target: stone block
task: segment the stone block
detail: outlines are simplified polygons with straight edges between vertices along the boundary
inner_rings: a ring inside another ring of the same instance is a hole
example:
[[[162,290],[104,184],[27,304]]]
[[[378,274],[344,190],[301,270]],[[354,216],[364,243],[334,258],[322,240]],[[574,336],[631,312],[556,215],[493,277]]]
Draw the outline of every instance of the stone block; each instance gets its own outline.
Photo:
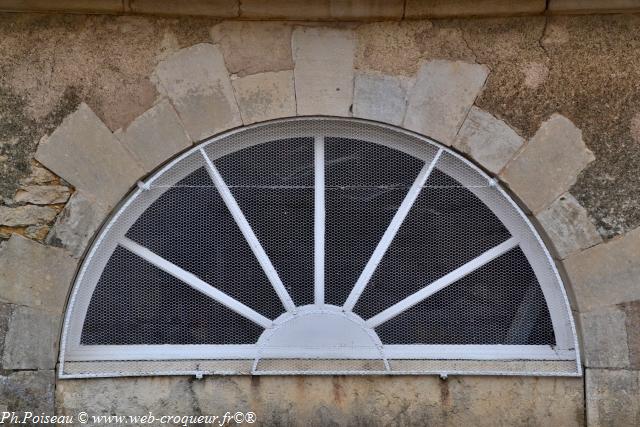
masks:
[[[640,426],[640,371],[624,370],[586,369],[586,413],[589,426]]]
[[[165,15],[211,16],[221,18],[237,17],[239,14],[239,7],[238,0],[182,0],[178,2],[174,0],[136,0],[127,2],[131,12],[135,13]]]
[[[39,205],[55,204],[64,203],[69,199],[70,191],[68,187],[57,185],[28,185],[19,189],[16,193],[14,200],[18,203],[29,203]]]
[[[4,369],[54,369],[56,364],[61,321],[61,316],[24,306],[14,306],[9,320],[7,333],[5,338],[2,365]],[[59,312],[65,307],[58,307]]]
[[[0,225],[12,227],[22,227],[48,223],[54,220],[57,214],[56,210],[50,207],[46,206],[25,205],[16,207],[0,206]]]
[[[622,304],[625,313],[627,334],[627,342],[629,350],[629,354],[630,366],[634,369],[640,369],[640,301],[636,301],[629,303]]]
[[[0,407],[2,411],[14,412],[21,415],[26,412],[30,412],[37,416],[43,413],[47,415],[54,415],[55,379],[55,375],[53,370],[41,370],[39,371],[29,371],[15,372],[0,376]]]
[[[408,92],[413,83],[411,79],[405,77],[386,75],[357,73],[355,79],[353,110],[354,117],[362,118],[400,126],[403,122],[406,111],[408,98]]]
[[[68,116],[62,123],[48,138],[44,138],[39,145],[35,156],[38,161],[76,187],[93,195],[107,206],[114,206],[143,174],[143,170],[106,126],[83,102],[76,111]]]
[[[125,147],[131,151],[138,162],[148,173],[164,162],[191,145],[191,140],[183,128],[178,116],[168,100],[163,100],[137,118],[128,126],[116,135],[122,142]]]
[[[286,22],[232,21],[224,21],[212,27],[210,33],[212,39],[222,52],[229,72],[240,77],[271,71],[281,71],[293,69],[293,64],[291,46],[291,37],[294,25]]]
[[[319,28],[299,27],[294,30],[292,37],[292,46],[294,62],[294,75],[298,115],[309,115],[350,116],[350,110],[353,100],[353,87],[354,73],[353,66],[355,50],[355,37],[353,31],[327,28]]]
[[[546,0],[431,0],[407,0],[405,14],[405,18],[430,18],[453,17],[483,16],[522,15],[541,14],[545,11],[546,5]]]
[[[486,66],[458,61],[438,60],[431,60],[422,65],[417,75],[415,84],[412,89],[404,122],[404,127],[430,137],[446,145],[451,145],[476,98],[480,92],[488,75],[489,70]]]
[[[616,306],[605,310],[594,312],[581,313],[581,326],[583,333],[584,363],[586,367],[593,368],[624,368],[629,367],[630,362],[629,357],[629,348],[627,343],[626,316],[624,311]]]
[[[41,184],[47,184],[52,182],[56,180],[56,176],[50,172],[46,169],[42,167],[32,164],[31,169],[30,175],[24,178],[19,183],[24,186],[28,185]]]
[[[277,19],[300,20],[339,20],[402,19],[404,6],[404,0],[317,0],[310,2],[303,0],[241,0],[241,17],[249,19]]]
[[[623,236],[574,254],[564,260],[563,265],[570,279],[571,285],[581,312],[591,311],[602,307],[640,300],[640,242],[640,227]]]
[[[618,12],[640,10],[640,1],[636,0],[549,0],[548,10],[553,13],[579,13]]]
[[[79,13],[123,13],[123,4],[122,0],[58,0],[54,1],[46,0],[0,0],[0,11],[63,11]]]
[[[453,144],[455,148],[470,155],[473,159],[493,174],[498,174],[524,143],[524,139],[520,136],[503,121],[496,118],[489,113],[473,106],[470,110]]]
[[[0,249],[0,257],[3,267],[0,271],[0,301],[27,306],[61,315],[63,310],[70,285],[76,269],[76,261],[62,249],[49,247],[14,234]]]
[[[90,195],[80,191],[76,191],[72,196],[58,217],[51,231],[47,237],[47,244],[64,248],[76,258],[80,258],[84,252],[88,244],[108,214],[109,210]]]
[[[13,306],[9,304],[0,303],[0,369],[2,369],[2,363],[1,356],[4,351],[4,343],[8,330],[9,325],[9,321],[11,316]]]
[[[176,109],[192,141],[199,141],[231,128],[242,125],[242,123],[222,54],[217,46],[206,43],[201,43],[178,51],[159,63],[154,72],[153,79],[159,92],[169,97]]]
[[[582,138],[582,132],[568,119],[558,114],[553,114],[550,119],[544,122],[534,136],[506,167],[500,176],[535,215],[551,204],[554,200],[567,191],[576,181],[578,174],[595,158],[593,154],[586,146]]]
[[[549,237],[558,257],[562,259],[576,252],[597,245],[603,241],[595,226],[588,217],[588,213],[570,193],[565,193],[557,199],[548,207],[539,213],[536,217]]]
[[[284,117],[292,117],[296,115],[296,105],[294,84],[292,71],[281,71],[256,74],[231,80],[233,86],[243,122],[246,125],[257,122]]]

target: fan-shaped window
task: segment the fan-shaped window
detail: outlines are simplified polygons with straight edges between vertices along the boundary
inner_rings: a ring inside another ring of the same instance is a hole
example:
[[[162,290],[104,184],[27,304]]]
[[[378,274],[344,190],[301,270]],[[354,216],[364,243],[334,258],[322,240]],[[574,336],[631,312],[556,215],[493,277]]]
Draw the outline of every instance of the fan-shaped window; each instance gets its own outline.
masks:
[[[556,375],[580,375],[575,333],[562,283],[548,254],[526,217],[495,182],[461,157],[427,139],[397,129],[354,120],[309,118],[284,120],[242,129],[206,141],[173,161],[137,188],[115,213],[92,246],[77,277],[65,323],[60,370],[61,377],[157,374],[264,373],[510,373]]]

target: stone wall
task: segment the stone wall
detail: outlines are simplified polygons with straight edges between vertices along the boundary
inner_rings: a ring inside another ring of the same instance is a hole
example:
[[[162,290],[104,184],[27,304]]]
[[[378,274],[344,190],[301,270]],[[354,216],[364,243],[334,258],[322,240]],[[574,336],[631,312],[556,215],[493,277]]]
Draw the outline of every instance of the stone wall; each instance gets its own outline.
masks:
[[[160,411],[169,403],[182,411],[216,412],[233,404],[255,409],[264,420],[290,422],[289,416],[348,424],[389,423],[415,419],[452,424],[498,420],[498,424],[584,424],[599,425],[640,423],[640,281],[640,185],[635,177],[639,168],[640,40],[636,30],[639,16],[545,17],[362,23],[317,23],[218,21],[205,18],[166,19],[133,17],[0,15],[0,153],[2,184],[0,271],[0,344],[2,369],[0,407],[23,411],[38,402],[43,411],[54,411],[54,371],[61,318],[72,278],[91,238],[110,211],[138,179],[191,144],[230,128],[279,117],[315,114],[358,117],[387,122],[431,136],[465,154],[508,187],[541,228],[564,274],[582,335],[587,380],[564,378],[371,378],[208,378],[200,382],[184,378],[61,380],[57,385],[55,406],[61,414],[86,406]],[[93,399],[100,390],[112,401],[104,407]],[[139,390],[154,390],[138,398]],[[210,396],[217,389],[229,391]]]

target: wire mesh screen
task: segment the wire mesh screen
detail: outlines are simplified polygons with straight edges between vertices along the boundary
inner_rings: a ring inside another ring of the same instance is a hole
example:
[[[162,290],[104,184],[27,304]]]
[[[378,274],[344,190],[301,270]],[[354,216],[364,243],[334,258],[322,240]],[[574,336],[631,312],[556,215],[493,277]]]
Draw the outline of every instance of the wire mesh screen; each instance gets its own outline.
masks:
[[[101,231],[78,274],[64,324],[60,377],[174,374],[355,374],[490,373],[553,375],[580,375],[580,369],[573,323],[562,284],[549,255],[528,220],[494,181],[462,158],[431,141],[406,132],[359,121],[311,118],[286,120],[239,130],[207,141],[169,163],[132,193]]]

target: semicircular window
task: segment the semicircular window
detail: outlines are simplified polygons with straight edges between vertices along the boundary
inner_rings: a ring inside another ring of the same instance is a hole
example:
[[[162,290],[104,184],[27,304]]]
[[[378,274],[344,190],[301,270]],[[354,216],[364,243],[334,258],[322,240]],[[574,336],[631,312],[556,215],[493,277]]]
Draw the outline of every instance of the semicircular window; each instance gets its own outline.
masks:
[[[93,244],[76,279],[65,322],[60,367],[60,377],[172,374],[308,374],[337,373],[406,374],[437,373],[581,375],[573,321],[561,280],[548,253],[526,216],[493,180],[463,158],[431,140],[393,127],[346,119],[305,118],[283,120],[241,129],[210,139],[184,153],[138,186],[114,213]]]

